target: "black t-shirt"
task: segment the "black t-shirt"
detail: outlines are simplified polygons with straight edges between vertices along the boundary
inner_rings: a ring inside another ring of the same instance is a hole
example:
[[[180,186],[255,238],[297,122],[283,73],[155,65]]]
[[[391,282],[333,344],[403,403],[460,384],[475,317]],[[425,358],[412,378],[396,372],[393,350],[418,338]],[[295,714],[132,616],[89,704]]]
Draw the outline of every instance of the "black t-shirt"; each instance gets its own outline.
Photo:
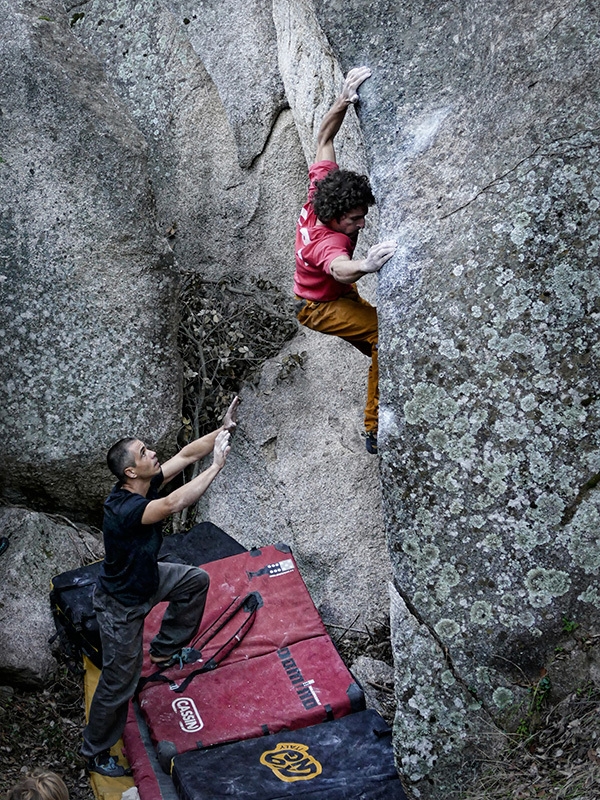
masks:
[[[144,526],[141,521],[145,509],[149,502],[157,498],[159,489],[163,481],[162,471],[152,479],[147,497],[123,489],[121,483],[117,483],[104,503],[104,519],[103,526],[105,557],[102,570],[99,579],[102,589],[124,605],[132,606],[146,601],[157,591],[159,581],[157,561],[163,538],[162,533],[162,522]]]

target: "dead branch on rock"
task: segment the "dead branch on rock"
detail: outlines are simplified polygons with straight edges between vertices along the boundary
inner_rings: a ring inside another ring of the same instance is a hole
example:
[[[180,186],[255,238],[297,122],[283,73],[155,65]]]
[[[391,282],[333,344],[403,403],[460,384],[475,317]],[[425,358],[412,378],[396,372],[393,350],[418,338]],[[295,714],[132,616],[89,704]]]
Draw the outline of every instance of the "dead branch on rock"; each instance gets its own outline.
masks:
[[[285,343],[295,335],[298,326],[293,309],[293,298],[263,277],[225,275],[217,281],[205,280],[193,271],[183,275],[180,299],[181,320],[178,343],[184,366],[183,404],[182,425],[177,438],[179,447],[215,429],[219,424],[233,396],[239,392],[243,384],[254,382],[266,360],[276,355]],[[173,531],[185,530],[195,523],[197,507],[190,507],[173,519]],[[184,483],[194,478],[202,468],[197,463],[184,477]]]

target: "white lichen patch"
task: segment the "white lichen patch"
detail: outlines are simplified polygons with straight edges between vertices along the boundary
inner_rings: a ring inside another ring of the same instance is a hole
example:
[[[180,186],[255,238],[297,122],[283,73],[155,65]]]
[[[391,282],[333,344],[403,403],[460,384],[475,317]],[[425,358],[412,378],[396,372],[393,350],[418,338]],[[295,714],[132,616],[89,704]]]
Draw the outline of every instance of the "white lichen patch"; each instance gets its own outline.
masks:
[[[435,484],[451,493],[457,493],[462,489],[460,482],[457,480],[458,470],[450,470],[443,469],[433,475],[433,480]]]
[[[530,509],[527,513],[529,519],[540,523],[546,527],[546,529],[556,526],[560,523],[565,506],[564,502],[558,495],[554,494],[542,493],[536,499],[534,508]]]
[[[450,505],[449,510],[450,514],[454,516],[461,514],[464,510],[464,505],[462,499],[458,499],[453,501]]]
[[[459,584],[460,580],[460,576],[458,572],[452,564],[445,564],[439,573],[435,587],[435,597],[440,602],[446,601],[450,595],[453,588]]]
[[[470,619],[474,624],[481,625],[488,625],[492,618],[492,606],[486,601],[477,601],[473,603],[470,612]]]
[[[426,438],[427,443],[431,446],[434,451],[444,452],[448,446],[449,438],[447,434],[442,429],[436,428],[428,431]]]
[[[450,670],[445,670],[440,677],[441,683],[446,687],[452,686],[457,681],[453,674]]]
[[[470,433],[464,433],[463,435],[449,440],[444,450],[450,459],[457,462],[462,465],[467,465],[471,463],[474,448],[476,444],[475,437]],[[460,421],[466,427],[467,422],[466,418],[462,417]],[[459,428],[459,424],[453,427]],[[455,423],[460,420],[455,419]]]
[[[476,678],[478,683],[485,686],[492,686],[492,673],[488,667],[478,666],[475,671]]]
[[[451,639],[459,633],[460,627],[458,623],[455,620],[444,618],[439,620],[435,626],[435,631],[442,640],[446,640]]]
[[[568,574],[560,570],[548,569],[538,567],[528,571],[525,577],[525,585],[529,593],[529,602],[534,607],[543,607],[549,605],[554,598],[564,595],[569,589],[571,584],[571,580]]]
[[[516,353],[521,353],[526,354],[530,348],[530,343],[527,337],[520,333],[512,333],[507,337],[502,337],[495,331],[490,331],[490,338],[488,342],[488,348],[496,353],[501,357],[506,359]]]
[[[499,532],[494,531],[485,536],[481,543],[481,547],[485,550],[494,550],[499,549],[503,547],[503,541],[502,537]]]
[[[404,404],[404,413],[407,424],[416,425],[421,422],[436,423],[453,417],[458,412],[458,404],[449,396],[445,390],[432,384],[421,383],[414,387],[413,398]]]
[[[417,557],[417,568],[424,570],[435,568],[439,563],[439,549],[436,545],[429,543],[425,543],[422,547]]]
[[[432,614],[435,611],[436,605],[434,598],[431,592],[418,591],[414,595],[412,601],[414,606],[419,609],[420,613]]]
[[[521,245],[525,242],[528,237],[532,235],[530,229],[521,225],[516,225],[511,232],[510,235],[511,240],[517,245]]]
[[[532,552],[537,546],[545,544],[550,540],[548,529],[536,527],[524,520],[520,519],[514,522],[513,533],[513,541],[516,546],[528,554]]]
[[[404,539],[402,545],[402,549],[405,554],[412,559],[417,560],[419,556],[420,552],[420,543],[416,536],[408,535]]]
[[[577,599],[582,602],[591,604],[600,609],[600,586],[594,585],[589,585],[584,592],[578,595]]]
[[[505,710],[514,704],[514,695],[512,691],[505,687],[498,687],[493,693],[492,698],[494,703],[499,710]]]
[[[514,419],[510,419],[499,420],[494,423],[493,429],[499,440],[503,442],[514,440],[519,442],[527,439],[530,434],[529,426],[525,423]]]
[[[456,346],[453,339],[445,339],[441,341],[438,349],[439,353],[447,358],[452,359],[456,359],[460,357],[460,352]]]
[[[522,410],[526,412],[532,411],[538,406],[538,402],[535,395],[533,393],[529,393],[520,399],[519,404]]]
[[[524,296],[513,297],[510,303],[507,312],[507,319],[516,319],[520,317],[528,310],[531,305],[531,302],[528,297]]]

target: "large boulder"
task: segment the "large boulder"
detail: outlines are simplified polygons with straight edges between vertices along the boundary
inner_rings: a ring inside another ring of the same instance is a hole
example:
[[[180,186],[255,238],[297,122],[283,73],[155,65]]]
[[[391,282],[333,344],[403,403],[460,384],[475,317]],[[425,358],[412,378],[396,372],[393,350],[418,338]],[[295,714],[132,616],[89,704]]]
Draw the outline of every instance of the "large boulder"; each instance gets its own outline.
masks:
[[[38,508],[63,510],[79,516],[94,516],[111,480],[103,463],[107,446],[119,436],[135,432],[155,443],[171,442],[180,410],[180,368],[176,347],[176,282],[172,253],[157,231],[146,143],[127,109],[109,86],[99,61],[76,41],[61,2],[20,2],[1,3],[0,28],[0,229],[4,247],[0,271],[0,297],[2,305],[0,405],[2,424],[0,491],[4,497]]]
[[[294,225],[305,191],[306,167],[277,66],[274,23],[267,5],[259,2],[198,4],[191,11],[187,4],[165,0],[127,0],[117,5],[109,0],[99,0],[93,4],[86,4],[72,30],[83,45],[103,63],[108,79],[146,138],[160,230],[168,233],[181,270],[199,272],[206,280],[217,280],[225,274],[263,276],[285,289],[291,288]]]
[[[401,766],[425,796],[447,797],[460,766],[473,760],[473,746],[488,745],[486,718],[502,725],[517,725],[566,625],[581,620],[594,632],[600,623],[599,450],[597,343],[599,331],[600,283],[598,272],[600,173],[598,114],[599,9],[527,2],[464,5],[380,2],[370,6],[368,19],[360,2],[346,3],[344,16],[333,14],[334,0],[318,2],[321,20],[345,67],[363,61],[375,67],[374,76],[364,89],[360,112],[385,234],[399,239],[399,253],[381,273],[379,289],[382,416],[380,427],[384,505],[397,595],[394,604],[398,697],[396,734]]]
[[[241,393],[240,420],[227,465],[201,507],[201,512],[248,547],[279,541],[290,544],[312,596],[326,623],[363,630],[382,624],[388,619],[390,565],[384,536],[377,461],[366,452],[361,432],[368,359],[346,343],[334,338],[322,347],[323,335],[305,329],[264,367],[258,386]]]
[[[52,577],[103,557],[102,545],[92,533],[69,524],[66,520],[28,511],[22,508],[4,507],[0,509],[0,535],[9,539],[9,547],[0,557],[0,580],[2,587],[0,606],[0,682],[16,686],[41,686],[57,668],[49,642],[56,632],[51,612],[49,597]]]

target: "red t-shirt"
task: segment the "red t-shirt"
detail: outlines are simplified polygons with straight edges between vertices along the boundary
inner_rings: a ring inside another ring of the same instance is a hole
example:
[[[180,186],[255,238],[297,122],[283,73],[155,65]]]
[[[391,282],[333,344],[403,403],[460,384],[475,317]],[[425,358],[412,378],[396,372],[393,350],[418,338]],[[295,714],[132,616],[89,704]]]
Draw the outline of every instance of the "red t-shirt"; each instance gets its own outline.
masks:
[[[339,168],[334,161],[321,161],[312,165],[309,170],[309,184],[308,200],[301,210],[296,232],[296,268],[294,278],[294,292],[298,297],[321,302],[335,300],[351,291],[352,285],[338,282],[330,275],[330,263],[339,256],[352,257],[356,245],[347,235],[334,231],[325,225],[318,224],[318,219],[312,207],[312,197],[315,191],[315,181],[323,179],[330,171]]]

